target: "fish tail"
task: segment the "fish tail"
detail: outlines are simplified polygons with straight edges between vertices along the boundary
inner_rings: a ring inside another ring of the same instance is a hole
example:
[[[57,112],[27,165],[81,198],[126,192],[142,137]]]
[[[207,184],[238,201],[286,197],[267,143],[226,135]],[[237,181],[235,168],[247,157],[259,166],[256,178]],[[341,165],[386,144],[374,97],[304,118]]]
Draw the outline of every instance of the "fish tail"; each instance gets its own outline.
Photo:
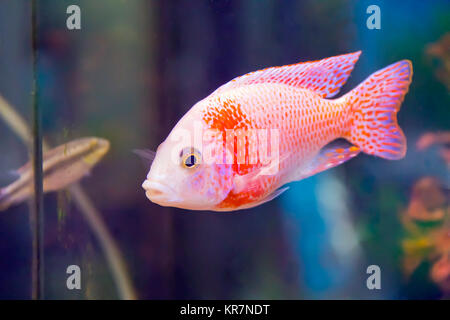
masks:
[[[343,136],[357,146],[365,153],[391,160],[397,160],[403,158],[407,152],[406,139],[402,131],[397,122],[397,114],[410,85],[412,77],[412,63],[408,60],[402,60],[376,72],[358,86],[343,97],[350,108],[349,125],[349,129]]]

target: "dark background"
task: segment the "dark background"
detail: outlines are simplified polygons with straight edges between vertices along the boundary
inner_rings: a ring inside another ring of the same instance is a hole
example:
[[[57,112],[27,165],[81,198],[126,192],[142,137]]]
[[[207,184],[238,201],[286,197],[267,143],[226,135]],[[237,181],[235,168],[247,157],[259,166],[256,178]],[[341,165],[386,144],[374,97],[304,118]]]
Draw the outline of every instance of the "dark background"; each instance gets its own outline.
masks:
[[[166,1],[122,0],[70,1],[42,0],[39,4],[39,52],[38,77],[45,138],[54,146],[82,136],[99,136],[111,141],[111,149],[103,161],[81,183],[93,200],[122,251],[139,297],[143,299],[291,299],[358,298],[367,299],[440,298],[446,295],[428,276],[431,261],[424,260],[412,276],[405,276],[402,262],[404,229],[399,217],[408,204],[412,186],[421,176],[430,175],[449,180],[447,168],[434,151],[419,154],[413,145],[425,131],[449,130],[449,91],[438,72],[443,62],[427,53],[430,44],[438,42],[450,29],[450,5],[448,1],[281,1],[269,0],[227,1]],[[231,213],[196,212],[159,206],[148,201],[141,187],[148,170],[131,151],[136,148],[155,149],[185,112],[194,104],[222,84],[239,75],[266,67],[319,59],[362,49],[362,54],[342,93],[349,91],[373,72],[401,59],[411,59],[414,69],[413,81],[399,114],[399,123],[407,136],[409,150],[405,159],[394,162],[363,155],[339,167],[296,183],[278,199],[253,209]],[[96,299],[117,298],[116,288],[103,253],[91,231],[65,191],[45,195],[45,253],[46,297],[52,299]],[[29,121],[31,113],[31,48],[30,1],[2,0],[0,4],[0,93]],[[27,204],[23,204],[0,213],[0,299],[30,298],[30,241]],[[28,161],[27,150],[18,138],[0,121],[0,184],[5,185],[14,180],[8,172]],[[77,292],[66,290],[66,266],[80,264],[83,277],[82,290]],[[369,291],[366,287],[366,267],[373,263],[382,269],[382,290]],[[66,30],[66,7],[77,3],[81,9],[81,30]],[[368,30],[366,7],[375,3],[381,8],[381,30]]]

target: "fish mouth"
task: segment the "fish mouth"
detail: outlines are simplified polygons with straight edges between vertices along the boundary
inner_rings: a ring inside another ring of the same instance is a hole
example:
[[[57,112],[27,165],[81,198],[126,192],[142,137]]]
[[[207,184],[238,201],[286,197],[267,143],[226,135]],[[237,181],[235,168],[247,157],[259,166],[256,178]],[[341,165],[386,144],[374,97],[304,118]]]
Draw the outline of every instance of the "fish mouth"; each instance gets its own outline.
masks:
[[[142,186],[146,193],[145,193],[148,199],[159,204],[170,203],[180,202],[181,200],[176,195],[175,191],[170,187],[162,183],[152,180],[147,179],[143,182]]]

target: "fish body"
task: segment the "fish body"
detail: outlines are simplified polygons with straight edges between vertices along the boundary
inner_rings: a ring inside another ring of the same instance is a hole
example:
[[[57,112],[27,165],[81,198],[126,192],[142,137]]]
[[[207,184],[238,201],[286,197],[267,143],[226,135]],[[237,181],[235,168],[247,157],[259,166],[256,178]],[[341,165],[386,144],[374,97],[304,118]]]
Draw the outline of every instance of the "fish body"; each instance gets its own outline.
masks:
[[[94,165],[106,154],[109,149],[109,141],[101,138],[91,137],[74,140],[54,148],[43,153],[43,191],[48,192],[60,190],[77,181],[87,174]],[[0,189],[0,211],[5,210],[12,205],[22,202],[33,195],[33,169],[30,161],[16,171],[19,176],[17,180],[5,187]]]
[[[354,89],[337,99],[329,99],[336,95],[349,76],[361,52],[356,52],[322,60],[260,70],[237,78],[227,83],[193,106],[177,124],[167,138],[160,146],[143,186],[149,199],[162,205],[201,210],[230,211],[254,207],[270,200],[287,189],[281,186],[292,181],[297,181],[347,161],[361,152],[393,160],[402,158],[406,152],[406,140],[402,131],[397,124],[396,116],[411,81],[412,67],[409,61],[403,60],[376,72]],[[200,140],[197,131],[201,131]]]

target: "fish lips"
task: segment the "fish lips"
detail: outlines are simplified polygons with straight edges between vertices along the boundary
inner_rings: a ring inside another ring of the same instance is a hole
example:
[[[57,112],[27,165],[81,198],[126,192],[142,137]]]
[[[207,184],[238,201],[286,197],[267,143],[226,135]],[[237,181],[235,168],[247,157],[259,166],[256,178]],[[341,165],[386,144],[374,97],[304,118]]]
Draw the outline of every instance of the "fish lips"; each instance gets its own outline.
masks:
[[[143,182],[142,186],[146,193],[145,193],[148,199],[153,202],[162,205],[173,205],[174,203],[178,203],[182,201],[176,194],[174,190],[170,187],[165,184],[161,183],[157,181],[147,179]]]

